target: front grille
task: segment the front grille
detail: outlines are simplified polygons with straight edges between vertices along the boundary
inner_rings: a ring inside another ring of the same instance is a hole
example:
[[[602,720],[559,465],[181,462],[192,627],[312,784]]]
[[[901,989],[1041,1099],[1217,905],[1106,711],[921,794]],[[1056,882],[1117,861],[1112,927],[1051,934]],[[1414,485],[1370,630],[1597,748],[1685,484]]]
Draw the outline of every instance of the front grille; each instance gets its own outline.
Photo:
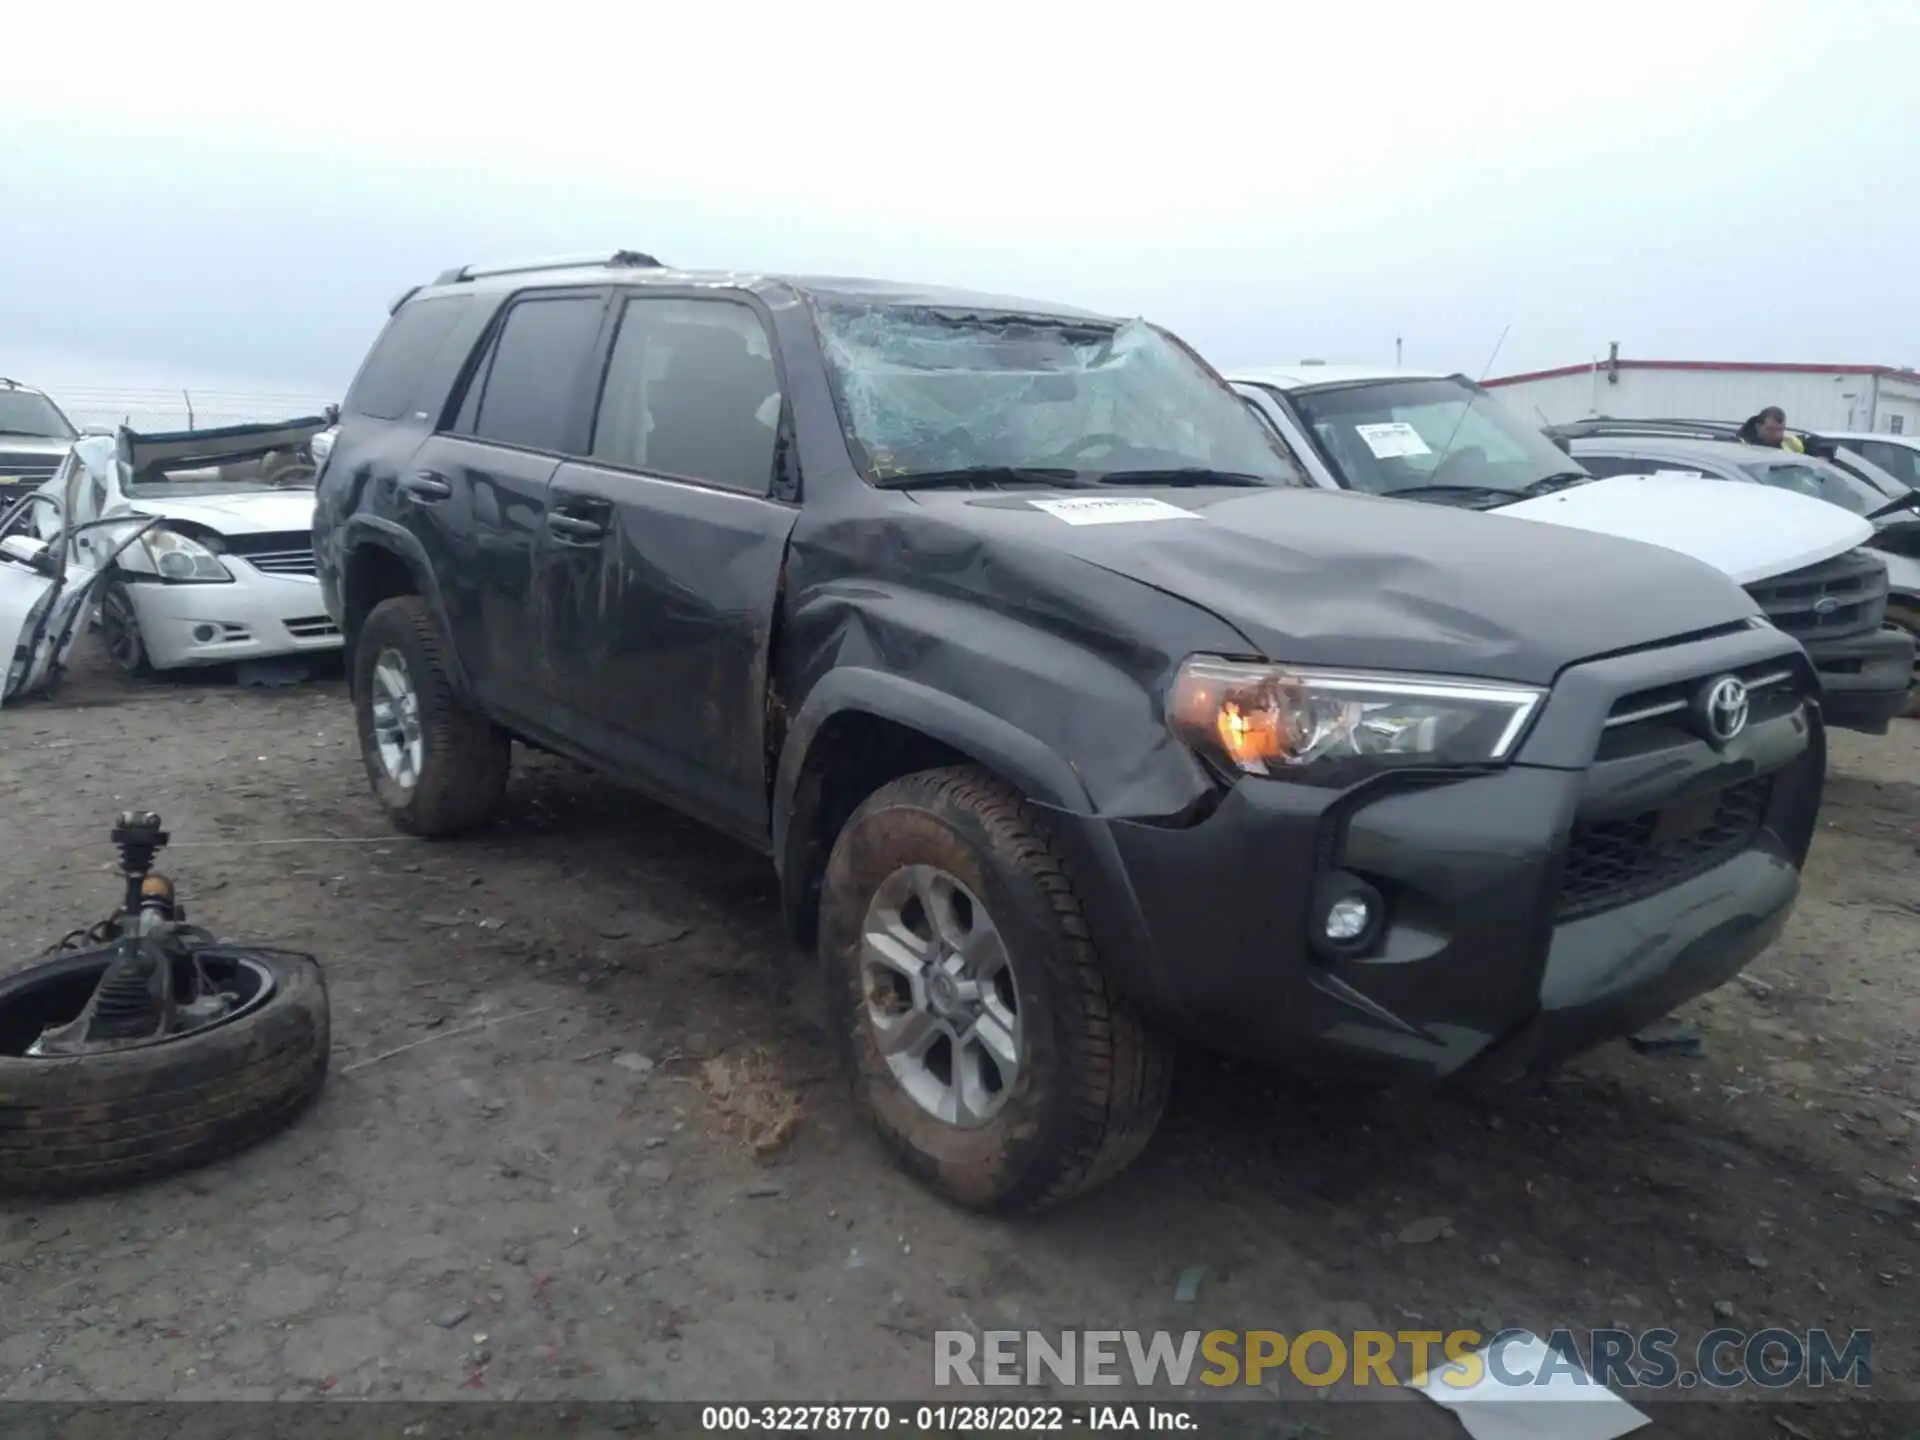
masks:
[[[1700,875],[1747,849],[1759,832],[1772,794],[1772,775],[1742,780],[1718,792],[1689,798],[1630,817],[1601,821],[1576,821],[1571,833],[1563,867],[1558,916],[1563,922],[1638,900]]]
[[[288,576],[316,576],[316,567],[313,551],[309,549],[304,551],[285,551],[244,557],[254,568],[268,574]]]
[[[322,616],[285,621],[285,628],[292,637],[300,639],[314,639],[335,637],[341,633],[331,618]]]
[[[1888,583],[1884,560],[1868,551],[1859,548],[1822,563],[1748,586],[1747,591],[1777,628],[1806,644],[1848,638],[1877,631],[1881,626],[1887,605]]]
[[[264,573],[285,576],[316,576],[316,570],[311,533],[297,531],[253,534],[226,537],[226,550]]]
[[[63,457],[40,454],[14,454],[0,453],[0,483],[9,482],[34,488],[51,478],[58,469]]]
[[[1720,672],[1711,672],[1660,687],[1630,693],[1619,698],[1609,710],[1597,760],[1616,759],[1655,746],[1703,738],[1696,730],[1690,713],[1701,691],[1726,673],[1735,675],[1747,684],[1750,699],[1749,726],[1798,710],[1803,700],[1801,683],[1794,671],[1776,660]]]

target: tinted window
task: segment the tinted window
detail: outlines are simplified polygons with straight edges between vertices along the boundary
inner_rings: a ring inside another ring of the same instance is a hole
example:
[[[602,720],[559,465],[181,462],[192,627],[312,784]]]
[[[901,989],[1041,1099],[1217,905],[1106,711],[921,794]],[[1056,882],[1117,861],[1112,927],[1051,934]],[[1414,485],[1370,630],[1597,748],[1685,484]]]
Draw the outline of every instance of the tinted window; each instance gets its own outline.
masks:
[[[599,329],[602,301],[597,295],[523,299],[508,309],[484,368],[474,376],[461,417],[476,438],[537,450],[558,451],[564,447],[578,384]]]
[[[413,408],[413,399],[424,372],[460,317],[469,299],[464,296],[445,296],[416,301],[402,308],[389,322],[364,365],[347,400],[347,408],[376,419],[396,419]]]
[[[626,303],[609,362],[596,421],[592,454],[605,462],[703,481],[754,494],[766,494],[770,487],[781,396],[769,339],[756,314],[746,305],[719,301],[635,298]]]

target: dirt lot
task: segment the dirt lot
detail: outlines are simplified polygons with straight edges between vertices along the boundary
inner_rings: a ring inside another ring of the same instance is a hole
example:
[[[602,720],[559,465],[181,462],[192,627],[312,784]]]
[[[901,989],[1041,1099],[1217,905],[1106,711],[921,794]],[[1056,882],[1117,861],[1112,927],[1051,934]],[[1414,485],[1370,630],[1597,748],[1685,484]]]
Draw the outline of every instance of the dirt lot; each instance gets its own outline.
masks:
[[[315,1396],[848,1399],[929,1397],[936,1328],[1379,1328],[1673,1326],[1689,1342],[1714,1324],[1875,1330],[1875,1395],[1920,1400],[1914,1318],[1920,1306],[1920,982],[1916,982],[1920,723],[1876,741],[1841,735],[1807,892],[1787,937],[1742,980],[1691,1008],[1706,1037],[1703,1058],[1639,1057],[1623,1046],[1500,1099],[1355,1097],[1197,1059],[1187,1065],[1167,1125],[1142,1165],[1088,1201],[1039,1223],[990,1223],[950,1210],[893,1173],[855,1122],[824,1044],[777,998],[775,886],[761,859],[568,766],[530,761],[517,770],[507,822],[472,842],[420,844],[390,834],[368,798],[342,687],[335,679],[275,692],[214,683],[128,685],[91,665],[54,700],[0,714],[0,904],[10,965],[112,906],[110,815],[130,804],[160,810],[177,840],[167,860],[203,923],[320,954],[333,994],[335,1069],[320,1104],[280,1139],[214,1169],[111,1198],[0,1210],[0,1395],[10,1399]],[[1831,1392],[1740,1414],[1742,1434],[1876,1434],[1883,1410]],[[1403,1394],[1398,1405],[1320,1406],[1323,1433],[1459,1434],[1439,1410]],[[1726,1408],[1682,1404],[1662,1429],[1725,1434]],[[1193,1265],[1209,1267],[1194,1303],[1176,1302],[1176,1282]]]

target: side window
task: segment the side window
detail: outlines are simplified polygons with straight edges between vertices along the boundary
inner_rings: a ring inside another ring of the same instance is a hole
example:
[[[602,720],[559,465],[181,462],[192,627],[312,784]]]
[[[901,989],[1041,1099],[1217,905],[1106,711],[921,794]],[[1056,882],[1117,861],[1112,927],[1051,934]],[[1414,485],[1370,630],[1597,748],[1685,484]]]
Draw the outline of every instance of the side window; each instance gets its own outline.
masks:
[[[626,302],[607,368],[593,434],[592,456],[608,463],[695,480],[760,496],[770,491],[781,394],[768,335],[752,308],[738,302],[635,297]]]
[[[479,439],[530,449],[557,452],[564,448],[578,386],[599,330],[603,299],[598,294],[522,298],[508,309],[488,353],[470,381],[455,429]]]
[[[464,312],[469,297],[455,295],[418,300],[401,308],[390,320],[356,378],[345,405],[347,410],[381,420],[395,420],[409,411],[422,376]]]
[[[1920,452],[1906,446],[1881,442],[1867,441],[1859,443],[1858,448],[1865,459],[1879,466],[1910,485],[1920,485]]]

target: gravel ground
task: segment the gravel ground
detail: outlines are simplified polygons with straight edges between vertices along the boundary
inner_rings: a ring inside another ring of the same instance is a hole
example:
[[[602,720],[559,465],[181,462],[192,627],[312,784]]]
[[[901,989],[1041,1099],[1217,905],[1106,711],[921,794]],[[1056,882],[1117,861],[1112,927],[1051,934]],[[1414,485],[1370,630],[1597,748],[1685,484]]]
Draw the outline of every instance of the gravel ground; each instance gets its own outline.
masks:
[[[516,770],[507,819],[469,842],[420,844],[391,834],[370,801],[338,678],[270,692],[209,680],[133,684],[88,661],[56,698],[0,713],[0,896],[10,965],[114,905],[110,816],[132,805],[160,811],[176,839],[165,860],[200,923],[319,954],[335,1012],[333,1073],[319,1104],[281,1137],[217,1167],[112,1197],[0,1208],[0,1398],[929,1398],[933,1331],[948,1328],[1378,1328],[1672,1326],[1688,1342],[1716,1324],[1875,1330],[1875,1397],[1917,1399],[1920,1226],[1916,856],[1920,723],[1879,739],[1836,735],[1827,807],[1797,918],[1744,978],[1689,1008],[1707,1046],[1701,1058],[1641,1057],[1620,1046],[1498,1098],[1357,1096],[1193,1058],[1163,1130],[1141,1165],[1085,1202],[1039,1222],[987,1222],[947,1208],[892,1171],[852,1115],[824,1042],[778,998],[779,929],[772,870],[758,857],[567,765],[528,760]],[[1799,1435],[1878,1434],[1890,1410],[1832,1390],[1759,1409],[1681,1404],[1661,1417],[1667,1433]],[[1399,1403],[1319,1408],[1323,1433],[1458,1435],[1442,1411],[1402,1394]],[[1193,1302],[1176,1301],[1176,1283],[1197,1264],[1208,1272]]]

